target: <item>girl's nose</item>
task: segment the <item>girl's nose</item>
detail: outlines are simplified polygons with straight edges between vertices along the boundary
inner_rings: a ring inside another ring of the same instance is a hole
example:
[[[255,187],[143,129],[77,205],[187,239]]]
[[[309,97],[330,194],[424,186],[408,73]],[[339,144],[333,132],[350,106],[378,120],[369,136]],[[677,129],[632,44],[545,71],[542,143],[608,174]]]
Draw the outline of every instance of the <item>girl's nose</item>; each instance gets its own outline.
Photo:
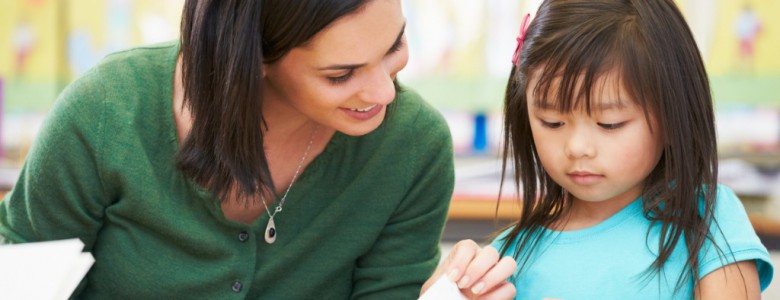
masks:
[[[564,150],[567,157],[574,159],[589,158],[594,158],[597,154],[595,142],[588,130],[579,126],[575,126],[574,130],[572,130],[566,141]]]

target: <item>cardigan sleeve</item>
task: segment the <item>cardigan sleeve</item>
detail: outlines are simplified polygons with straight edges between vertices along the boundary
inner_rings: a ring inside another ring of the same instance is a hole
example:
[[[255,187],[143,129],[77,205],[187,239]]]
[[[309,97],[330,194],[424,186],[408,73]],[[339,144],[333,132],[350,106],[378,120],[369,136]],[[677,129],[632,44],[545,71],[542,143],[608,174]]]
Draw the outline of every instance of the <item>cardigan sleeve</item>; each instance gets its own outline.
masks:
[[[382,231],[380,236],[369,252],[358,259],[353,276],[354,285],[352,299],[416,299],[419,295],[420,289],[438,264],[440,259],[439,243],[451,199],[454,183],[453,149],[449,130],[443,118],[425,103],[410,131],[415,131],[414,135],[420,137],[414,139],[407,162],[413,166],[410,185],[395,212]]]
[[[39,132],[27,156],[19,177],[15,185],[0,204],[0,244],[16,243],[73,238],[79,238],[85,243],[85,250],[89,251],[94,243],[96,235],[101,226],[103,211],[108,199],[99,174],[101,123],[104,107],[101,95],[102,91],[97,69],[93,69],[66,88],[58,98]]]

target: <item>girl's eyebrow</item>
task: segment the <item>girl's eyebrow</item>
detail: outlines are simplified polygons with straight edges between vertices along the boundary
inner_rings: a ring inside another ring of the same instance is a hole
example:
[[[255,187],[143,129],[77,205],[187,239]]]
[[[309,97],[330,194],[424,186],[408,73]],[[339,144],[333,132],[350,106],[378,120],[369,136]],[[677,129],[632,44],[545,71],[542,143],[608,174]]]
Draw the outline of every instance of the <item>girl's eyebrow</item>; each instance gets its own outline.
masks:
[[[534,107],[541,110],[550,110],[557,109],[555,105],[551,104],[550,102],[544,101],[534,101],[533,103],[533,107]]]
[[[615,109],[622,109],[627,107],[622,100],[618,100],[614,101],[594,103],[591,103],[592,107],[594,105],[596,106],[594,110],[601,111],[605,111]],[[559,108],[557,105],[547,101],[539,100],[532,103],[534,107],[540,110],[558,110]]]
[[[617,100],[617,101],[608,102],[604,103],[598,103],[597,107],[595,108],[600,111],[604,111],[614,109],[621,109],[626,108],[626,105],[621,100]]]
[[[332,65],[320,68],[318,70],[351,70],[359,68],[368,64],[366,63],[359,63],[357,64],[340,64]],[[389,53],[400,43],[403,36],[405,32],[406,22],[404,22],[398,35],[395,41],[392,45],[388,50],[387,53]]]

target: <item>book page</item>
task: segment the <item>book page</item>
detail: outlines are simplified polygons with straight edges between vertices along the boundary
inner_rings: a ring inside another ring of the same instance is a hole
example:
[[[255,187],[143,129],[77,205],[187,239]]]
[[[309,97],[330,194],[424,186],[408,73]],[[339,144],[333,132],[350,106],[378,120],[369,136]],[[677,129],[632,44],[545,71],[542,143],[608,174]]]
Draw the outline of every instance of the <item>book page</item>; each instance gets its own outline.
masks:
[[[0,246],[0,292],[3,299],[68,299],[94,262],[94,259],[90,253],[82,253],[83,243],[77,239],[5,245]]]
[[[463,296],[456,284],[450,280],[447,276],[442,276],[417,300],[467,300],[466,296]]]

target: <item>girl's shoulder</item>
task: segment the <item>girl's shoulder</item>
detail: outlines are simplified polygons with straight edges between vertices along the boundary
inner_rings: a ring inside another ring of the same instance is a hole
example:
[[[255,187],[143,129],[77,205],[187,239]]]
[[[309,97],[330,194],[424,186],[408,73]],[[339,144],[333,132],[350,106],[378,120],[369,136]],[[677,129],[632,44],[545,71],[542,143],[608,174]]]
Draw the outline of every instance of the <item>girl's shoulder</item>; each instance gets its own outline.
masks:
[[[736,203],[740,203],[739,199],[735,192],[728,186],[722,184],[718,184],[716,190],[716,199],[717,203],[725,202],[733,204]]]
[[[733,190],[727,186],[719,184],[717,187],[713,213],[711,214],[710,232],[719,246],[735,243],[756,246],[763,246],[759,240],[751,223],[746,210],[742,202]],[[701,214],[703,213],[704,205],[704,200],[700,199]]]
[[[517,244],[520,235],[522,235],[522,231],[518,236],[511,240],[509,240],[511,231],[514,229],[514,226],[507,228],[495,235],[490,245],[504,255],[512,255],[516,252]]]
[[[704,276],[713,271],[723,266],[737,261],[754,260],[757,266],[762,290],[768,286],[774,272],[767,248],[763,244],[754,229],[742,202],[734,191],[727,186],[718,184],[715,205],[710,231],[712,239],[707,241],[701,251],[700,263],[700,276]],[[712,242],[718,247],[713,247]]]
[[[747,213],[744,205],[737,194],[729,187],[722,184],[718,184],[716,190],[714,213],[713,215],[715,220],[726,219],[740,219],[746,221],[748,221]]]

